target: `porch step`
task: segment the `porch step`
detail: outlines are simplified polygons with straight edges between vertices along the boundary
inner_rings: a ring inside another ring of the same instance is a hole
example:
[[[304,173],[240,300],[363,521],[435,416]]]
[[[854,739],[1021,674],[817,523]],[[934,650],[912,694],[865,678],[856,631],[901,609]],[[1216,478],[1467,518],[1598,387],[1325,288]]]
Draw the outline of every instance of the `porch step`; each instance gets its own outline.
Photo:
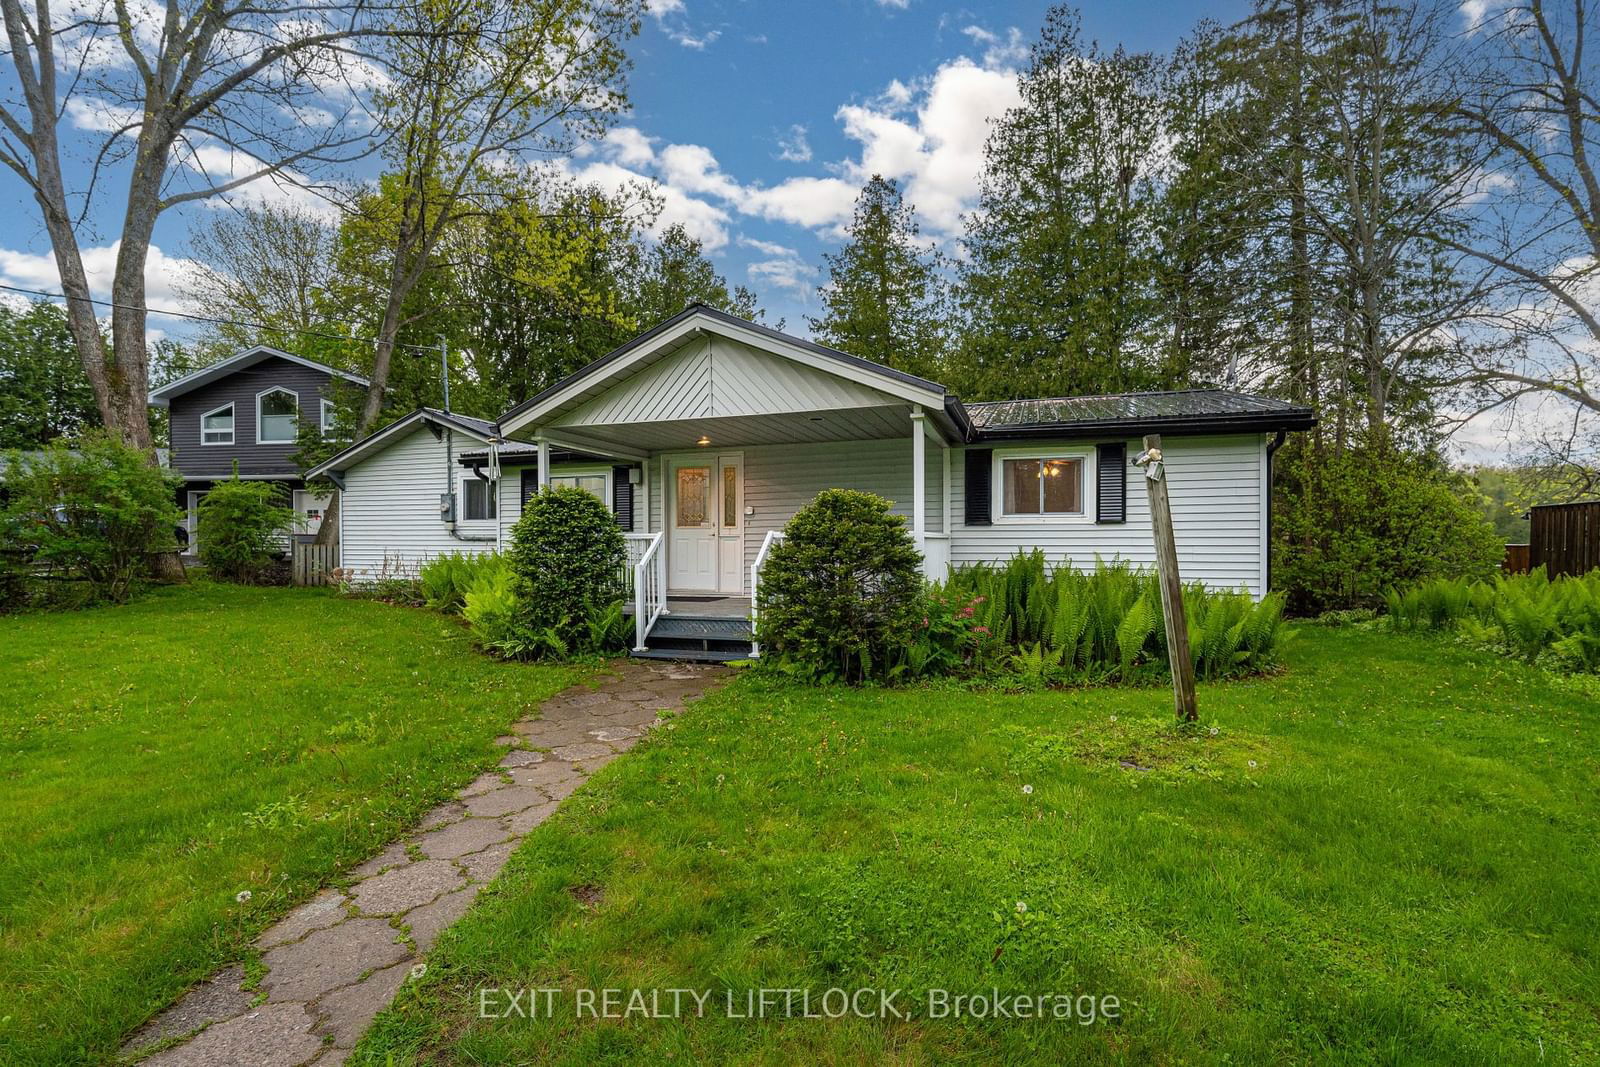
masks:
[[[631,653],[642,658],[691,660],[705,662],[722,662],[750,658],[752,651],[752,631],[748,618],[711,616],[665,615],[658,619],[645,638],[646,650]]]
[[[642,651],[634,650],[629,653],[631,657],[661,660],[700,662],[727,662],[751,658],[748,645],[743,651],[718,649],[693,649],[649,648]]]

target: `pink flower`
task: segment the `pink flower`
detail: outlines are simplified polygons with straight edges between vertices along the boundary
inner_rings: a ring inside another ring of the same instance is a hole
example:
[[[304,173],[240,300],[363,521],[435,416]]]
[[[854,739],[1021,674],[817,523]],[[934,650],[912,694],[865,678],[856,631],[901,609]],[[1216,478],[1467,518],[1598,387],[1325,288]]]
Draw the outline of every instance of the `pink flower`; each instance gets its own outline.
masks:
[[[975,633],[989,634],[990,632],[989,628],[984,626],[979,626],[974,628]]]

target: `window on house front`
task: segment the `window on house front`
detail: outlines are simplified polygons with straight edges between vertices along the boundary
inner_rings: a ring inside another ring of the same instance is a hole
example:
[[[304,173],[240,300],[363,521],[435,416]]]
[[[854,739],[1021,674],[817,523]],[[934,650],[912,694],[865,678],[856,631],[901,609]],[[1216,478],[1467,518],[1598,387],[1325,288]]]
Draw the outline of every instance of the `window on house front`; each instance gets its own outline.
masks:
[[[230,404],[202,415],[202,445],[232,445],[234,441],[234,405]]]
[[[320,404],[320,432],[323,439],[331,439],[337,431],[337,412],[334,403],[327,399],[321,399]]]
[[[288,444],[296,441],[298,428],[298,399],[296,393],[283,389],[274,389],[260,394],[257,399],[258,443]]]
[[[496,500],[495,483],[472,476],[465,480],[463,486],[463,516],[467,521],[496,519]]]
[[[551,487],[573,487],[583,489],[610,506],[607,497],[608,480],[606,474],[562,475],[552,475],[549,480]]]
[[[1071,516],[1083,514],[1083,459],[1079,457],[1019,457],[1002,459],[1003,514],[1007,516]]]

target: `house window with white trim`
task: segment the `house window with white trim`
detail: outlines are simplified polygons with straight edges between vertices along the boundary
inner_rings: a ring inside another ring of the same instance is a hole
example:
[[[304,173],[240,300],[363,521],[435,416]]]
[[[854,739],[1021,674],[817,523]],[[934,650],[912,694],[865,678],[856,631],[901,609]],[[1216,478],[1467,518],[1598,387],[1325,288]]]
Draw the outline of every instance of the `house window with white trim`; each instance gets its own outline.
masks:
[[[264,391],[257,398],[257,444],[291,444],[296,441],[298,429],[298,397],[294,392],[281,388]]]
[[[202,415],[201,419],[202,445],[234,445],[235,406],[231,403]]]
[[[590,493],[609,506],[609,475],[602,473],[586,474],[551,475],[549,482],[551,487],[569,487],[582,489]]]
[[[323,398],[320,402],[320,434],[323,439],[332,439],[337,432],[337,411],[333,401]]]
[[[495,483],[472,476],[465,479],[463,485],[463,518],[468,521],[492,520],[496,518],[496,498]]]
[[[1028,456],[1008,456],[1000,458],[1001,514],[1006,517],[1020,518],[1079,517],[1084,515],[1084,457],[1080,455],[1032,455]]]

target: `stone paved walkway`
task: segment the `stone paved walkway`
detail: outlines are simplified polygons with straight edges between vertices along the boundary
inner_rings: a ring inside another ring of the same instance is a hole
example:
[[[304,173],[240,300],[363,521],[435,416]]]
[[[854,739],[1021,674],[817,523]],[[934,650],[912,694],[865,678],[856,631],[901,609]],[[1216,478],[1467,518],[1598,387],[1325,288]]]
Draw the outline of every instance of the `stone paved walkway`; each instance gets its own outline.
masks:
[[[632,746],[668,712],[680,710],[726,676],[724,668],[623,660],[598,690],[576,685],[545,702],[539,718],[520,721],[500,742],[510,748],[497,770],[481,776],[424,818],[415,832],[352,870],[348,889],[326,889],[263,934],[258,942],[267,972],[255,991],[242,991],[243,969],[231,966],[195,988],[133,1035],[122,1051],[131,1055],[178,1036],[195,1035],[142,1061],[148,1067],[330,1067],[341,1063],[375,1016],[390,1001],[444,929],[467,912],[477,893],[498,874],[523,836],[538,825],[593,772]]]

